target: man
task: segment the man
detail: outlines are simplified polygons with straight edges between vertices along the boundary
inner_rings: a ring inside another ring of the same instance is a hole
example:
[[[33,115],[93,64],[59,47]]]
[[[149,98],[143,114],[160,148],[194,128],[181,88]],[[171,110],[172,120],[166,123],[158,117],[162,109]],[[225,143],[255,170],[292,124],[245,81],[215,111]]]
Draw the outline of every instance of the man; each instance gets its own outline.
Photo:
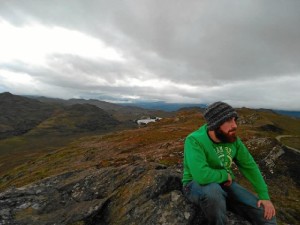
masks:
[[[204,114],[207,124],[203,125],[200,129],[190,134],[186,139],[184,147],[184,156],[183,189],[184,194],[188,200],[200,206],[209,224],[218,225],[226,224],[226,210],[228,209],[241,216],[253,224],[261,225],[264,224],[276,224],[275,213],[275,209],[268,194],[267,186],[256,163],[243,143],[236,135],[237,125],[236,121],[238,117],[237,112],[229,105],[223,102],[215,102],[205,109]],[[233,160],[241,172],[251,183],[258,196],[254,195],[234,181],[234,175],[231,167]]]

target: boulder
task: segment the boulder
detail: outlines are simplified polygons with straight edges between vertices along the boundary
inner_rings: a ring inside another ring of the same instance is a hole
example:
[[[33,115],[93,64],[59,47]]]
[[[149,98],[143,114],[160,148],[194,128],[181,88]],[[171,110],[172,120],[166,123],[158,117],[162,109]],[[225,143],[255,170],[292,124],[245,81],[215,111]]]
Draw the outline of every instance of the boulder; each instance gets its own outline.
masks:
[[[124,165],[117,167],[95,168],[70,172],[47,178],[38,182],[19,188],[12,188],[4,192],[0,193],[0,224],[6,224],[23,225],[27,224],[34,225],[47,225],[51,224],[62,225],[66,224],[75,225],[112,225],[119,224],[133,225],[137,224],[150,225],[187,225],[206,224],[200,209],[194,205],[186,201],[181,191],[181,175],[179,171],[159,164],[138,162],[130,165]],[[249,223],[238,217],[228,212],[229,221],[228,224],[248,225]]]

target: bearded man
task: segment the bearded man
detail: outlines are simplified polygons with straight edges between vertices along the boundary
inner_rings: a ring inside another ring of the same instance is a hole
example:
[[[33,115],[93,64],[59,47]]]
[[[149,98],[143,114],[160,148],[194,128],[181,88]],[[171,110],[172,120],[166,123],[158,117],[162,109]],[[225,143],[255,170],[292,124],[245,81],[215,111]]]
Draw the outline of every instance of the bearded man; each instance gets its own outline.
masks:
[[[184,169],[182,183],[183,181],[183,192],[187,199],[200,207],[204,214],[209,225],[222,225],[226,224],[227,218],[226,213],[227,209],[243,217],[251,223],[257,225],[272,225],[276,224],[275,209],[270,199],[267,186],[256,163],[248,150],[236,134],[238,114],[231,106],[223,102],[215,102],[206,108],[203,115],[207,123],[186,137],[184,148]],[[232,168],[233,161],[236,164],[240,171],[251,183],[257,195],[250,192],[236,182]]]

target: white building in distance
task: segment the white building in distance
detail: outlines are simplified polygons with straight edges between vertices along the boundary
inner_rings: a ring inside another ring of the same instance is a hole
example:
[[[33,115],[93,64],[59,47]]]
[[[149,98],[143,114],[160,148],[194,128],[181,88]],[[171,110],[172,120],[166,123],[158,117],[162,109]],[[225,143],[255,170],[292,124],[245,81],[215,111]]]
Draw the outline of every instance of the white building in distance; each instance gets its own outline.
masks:
[[[151,122],[155,122],[163,118],[155,117],[157,118],[153,119],[150,118],[137,120],[137,124],[139,125],[143,125],[147,124]]]

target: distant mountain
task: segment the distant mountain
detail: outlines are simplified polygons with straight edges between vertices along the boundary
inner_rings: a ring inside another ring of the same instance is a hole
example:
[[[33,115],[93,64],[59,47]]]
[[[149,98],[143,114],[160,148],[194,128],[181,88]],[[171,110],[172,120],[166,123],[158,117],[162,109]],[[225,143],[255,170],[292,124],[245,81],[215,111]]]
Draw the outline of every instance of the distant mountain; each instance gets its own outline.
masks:
[[[56,108],[48,104],[42,103],[36,100],[23,97],[11,94],[11,93],[6,92],[1,94],[0,95],[0,139],[16,135],[20,135],[25,133],[37,126],[37,125],[51,116],[55,109]]]
[[[121,105],[132,106],[140,107],[142,108],[154,110],[162,110],[170,112],[179,110],[183,108],[191,108],[195,107],[204,108],[207,106],[205,104],[201,104],[177,103],[168,103],[161,101],[157,101],[159,102],[143,102],[129,103],[125,103]]]
[[[106,132],[118,127],[127,128],[136,126],[135,121],[143,117],[160,117],[164,118],[175,114],[159,110],[150,110],[135,106],[126,106],[93,99],[88,100],[82,99],[72,99],[66,100],[62,99],[33,96],[19,96],[6,92],[0,94],[0,139],[26,134],[31,135],[41,135],[49,132],[54,135],[70,134],[95,131]]]
[[[120,105],[107,102],[94,99],[87,100],[83,99],[71,99],[67,100],[56,98],[50,98],[42,96],[29,96],[27,97],[31,98],[41,101],[39,102],[52,103],[57,103],[65,105],[84,104],[89,104],[94,105],[102,109],[107,111],[110,110],[119,110],[125,108],[127,107],[125,107]],[[139,109],[142,110],[144,109]]]
[[[274,110],[276,113],[289,116],[292,117],[300,118],[300,111],[293,111],[279,110]]]
[[[89,104],[94,105],[106,111],[112,115],[117,119],[121,121],[136,120],[142,117],[147,116],[154,116],[165,117],[169,116],[174,115],[174,114],[166,112],[167,111],[161,111],[164,109],[146,108],[138,105],[122,104],[116,104],[108,102],[98,100],[94,99],[87,100],[83,99],[73,99],[65,100],[56,98],[52,98],[37,96],[28,96],[28,97],[47,103],[52,103],[64,105],[85,104]]]
[[[121,124],[121,122],[117,120],[110,115],[105,111],[93,105],[87,104],[75,104],[64,108],[55,112],[52,116],[42,122],[29,133],[32,134],[47,134],[51,133],[67,135],[78,133],[87,132],[101,132],[110,131],[117,127],[116,126]]]
[[[108,131],[113,129],[118,125],[122,123],[114,118],[106,111],[94,105],[88,104],[59,104],[65,100],[59,100],[42,102],[36,99],[19,96],[7,92],[0,94],[0,139],[24,134],[37,135],[41,135],[41,133],[49,133],[51,130],[51,135],[63,135],[83,132],[100,131]]]
[[[287,116],[296,118],[300,118],[300,111],[295,111],[283,110],[271,109],[259,108],[261,109],[256,109],[257,111],[264,112],[270,112],[282,115],[286,115]]]

